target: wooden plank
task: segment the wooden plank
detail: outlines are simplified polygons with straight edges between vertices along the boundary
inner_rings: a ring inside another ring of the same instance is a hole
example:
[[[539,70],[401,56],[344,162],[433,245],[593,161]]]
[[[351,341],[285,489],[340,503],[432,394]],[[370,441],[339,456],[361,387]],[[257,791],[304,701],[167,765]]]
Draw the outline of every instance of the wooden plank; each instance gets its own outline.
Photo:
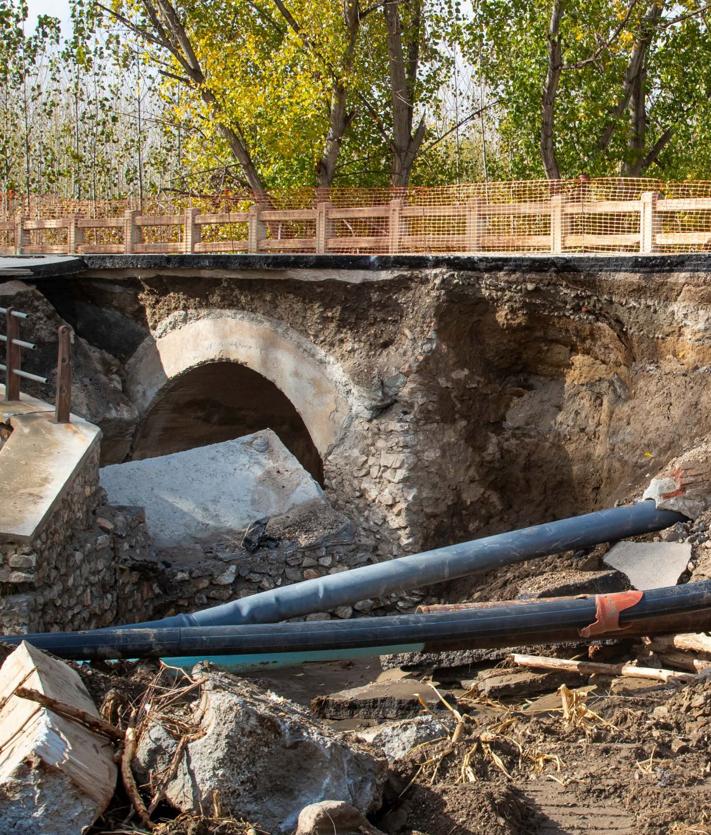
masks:
[[[0,673],[0,770],[6,778],[14,773],[21,775],[27,767],[26,762],[34,758],[38,761],[36,777],[40,785],[31,780],[24,791],[30,797],[41,788],[42,782],[46,781],[57,790],[62,779],[66,781],[66,789],[79,792],[93,801],[97,817],[106,808],[114,792],[117,775],[112,746],[105,737],[100,737],[85,727],[31,701],[14,695],[19,686],[37,691],[57,701],[78,708],[97,718],[99,714],[78,674],[60,660],[52,658],[23,641],[6,659]],[[33,804],[26,808],[28,818],[35,814],[46,814],[46,810],[36,809]],[[93,820],[85,820],[81,825],[89,825]]]
[[[68,325],[61,325],[58,330],[58,356],[56,382],[55,423],[70,423],[71,399],[72,371],[71,337],[72,331]]]
[[[140,215],[136,216],[134,221],[135,225],[140,227],[161,226],[183,225],[184,216],[180,214],[172,214],[168,215]]]
[[[260,249],[271,250],[285,249],[288,250],[315,250],[315,238],[265,238],[260,240],[259,245]]]
[[[400,237],[401,250],[406,251],[411,248],[420,250],[434,247],[452,249],[459,251],[466,251],[468,248],[469,240],[466,234],[423,234],[419,235],[404,235]]]
[[[295,209],[293,210],[262,210],[260,213],[260,219],[262,222],[297,221],[315,221],[316,215],[316,209]]]
[[[202,241],[195,245],[194,252],[210,253],[214,253],[238,251],[246,251],[248,247],[248,243],[246,239],[236,239],[234,240],[225,240],[212,242]]]
[[[543,202],[535,202],[500,204],[482,204],[480,209],[483,214],[489,216],[510,216],[533,215],[540,215],[548,217],[550,213],[550,201]]]
[[[15,226],[15,221],[0,221],[0,231],[10,231],[14,230]]]
[[[112,217],[110,218],[77,218],[77,227],[87,229],[94,228],[122,228],[124,225],[124,217]]]
[[[599,247],[622,246],[639,246],[640,236],[638,231],[637,233],[619,234],[571,234],[566,236],[564,243],[565,248],[574,247]]]
[[[26,244],[23,248],[23,254],[66,254],[68,250],[67,244],[50,245],[44,244]]]
[[[548,250],[550,249],[550,234],[543,235],[513,235],[509,236],[499,235],[482,235],[481,240],[482,248],[487,250],[508,249],[512,250],[529,248],[533,247]]]
[[[166,253],[171,253],[182,252],[182,243],[178,242],[153,242],[147,243],[143,242],[134,244],[133,252],[141,254],[152,253],[157,253],[161,254]]]
[[[389,217],[389,206],[370,206],[366,207],[354,207],[350,208],[334,207],[330,211],[330,216],[331,220],[342,220],[364,218],[385,217]]]
[[[125,249],[123,243],[119,244],[98,244],[84,243],[78,249],[78,253],[93,254],[117,254],[124,253]]]
[[[575,202],[573,197],[573,202],[565,203],[563,210],[563,214],[576,215],[611,214],[620,213],[632,213],[640,211],[640,200],[612,201],[583,201]]]
[[[711,211],[711,197],[706,198],[671,198],[659,199],[657,202],[657,211],[662,212],[697,211]]]
[[[443,206],[432,205],[428,206],[403,206],[401,213],[403,217],[428,218],[455,217],[464,217],[467,213],[468,207],[464,205],[455,205]]]
[[[249,222],[249,212],[223,212],[221,213],[201,213],[196,216],[195,221],[198,224],[220,224]]]
[[[24,229],[28,231],[33,230],[57,229],[66,228],[69,224],[69,218],[54,218],[50,219],[26,219],[23,224]]]
[[[665,232],[658,232],[656,236],[656,241],[657,245],[708,245],[711,241],[711,231],[695,231],[693,232],[675,232],[671,233]]]
[[[355,236],[351,237],[332,237],[327,240],[327,250],[356,249],[365,249],[380,248],[383,252],[387,250],[389,238],[386,236],[362,236],[360,237]]]

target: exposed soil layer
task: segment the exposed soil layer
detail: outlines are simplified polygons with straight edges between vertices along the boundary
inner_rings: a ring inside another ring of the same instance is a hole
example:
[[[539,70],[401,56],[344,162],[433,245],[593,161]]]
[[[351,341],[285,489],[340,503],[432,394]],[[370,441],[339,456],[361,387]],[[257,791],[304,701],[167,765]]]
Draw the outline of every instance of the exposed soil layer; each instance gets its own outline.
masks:
[[[343,442],[324,459],[325,482],[336,500],[371,527],[375,540],[395,539],[389,553],[402,553],[607,506],[633,494],[670,459],[711,431],[711,413],[704,407],[711,393],[711,339],[706,325],[711,315],[711,288],[706,273],[662,271],[665,262],[655,261],[643,272],[606,271],[607,260],[586,259],[574,270],[570,261],[530,261],[525,268],[519,258],[503,269],[391,269],[382,279],[355,284],[340,280],[314,280],[315,271],[258,274],[253,270],[229,276],[167,269],[75,278],[39,284],[86,339],[124,364],[143,338],[216,311],[238,309],[287,326],[338,365],[370,411],[366,422],[353,424]],[[271,394],[244,379],[237,387],[222,363],[207,373],[210,386],[188,376],[168,388],[169,397],[147,420],[132,441],[144,455],[155,439],[147,424],[160,415],[160,439],[189,431],[201,444],[252,422],[273,426],[287,444],[302,436],[292,413]],[[103,421],[107,455],[120,450],[126,423]]]

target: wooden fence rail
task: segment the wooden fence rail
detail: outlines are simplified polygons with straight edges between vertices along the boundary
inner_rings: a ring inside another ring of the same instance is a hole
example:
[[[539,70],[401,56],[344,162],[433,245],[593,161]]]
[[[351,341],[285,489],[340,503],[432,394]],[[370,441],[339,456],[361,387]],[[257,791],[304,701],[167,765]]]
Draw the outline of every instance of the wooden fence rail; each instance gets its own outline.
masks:
[[[409,205],[400,197],[381,205],[342,207],[319,201],[313,208],[280,209],[251,206],[247,212],[204,212],[194,207],[173,214],[145,215],[131,209],[118,217],[94,218],[76,215],[47,219],[18,218],[0,223],[0,254],[91,253],[217,253],[221,252],[392,253],[442,252],[461,253],[498,252],[650,252],[711,249],[711,197],[662,199],[656,192],[646,191],[638,199],[590,200],[557,193],[547,199],[524,202],[488,202],[478,198],[451,205]]]

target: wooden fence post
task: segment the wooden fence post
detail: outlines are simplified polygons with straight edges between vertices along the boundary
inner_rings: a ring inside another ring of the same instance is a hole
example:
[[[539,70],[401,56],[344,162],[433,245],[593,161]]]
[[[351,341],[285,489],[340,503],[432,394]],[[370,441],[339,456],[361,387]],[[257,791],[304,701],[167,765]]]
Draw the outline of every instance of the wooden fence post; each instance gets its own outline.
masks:
[[[331,206],[330,202],[318,202],[316,209],[316,232],[315,245],[316,253],[321,254],[326,253],[328,248],[327,244],[332,231],[332,226],[329,215],[329,211]]]
[[[184,224],[185,228],[184,239],[184,249],[185,253],[193,253],[195,250],[195,245],[201,241],[201,226],[195,222],[199,211],[196,207],[190,207],[185,210],[185,215]]]
[[[15,227],[15,254],[19,255],[23,254],[24,249],[27,244],[28,237],[25,229],[24,228],[24,223],[25,219],[22,213],[20,213],[16,216]]]
[[[551,253],[555,254],[559,254],[563,252],[564,239],[563,216],[563,194],[556,194],[551,196],[550,203],[550,225]]]
[[[401,223],[401,218],[403,203],[402,198],[395,198],[390,201],[389,206],[388,225],[389,253],[397,253],[400,249]]]
[[[72,371],[71,358],[71,328],[67,325],[59,326],[58,333],[59,338],[58,347],[58,362],[57,367],[56,390],[55,423],[70,423],[71,399]]]
[[[14,342],[20,337],[19,328],[19,320],[14,314],[14,309],[11,307],[6,310],[6,378],[5,399],[9,401],[19,401],[20,397],[20,377],[13,372],[19,370],[21,366],[21,347]]]
[[[139,213],[135,210],[127,210],[124,214],[124,252],[128,254],[135,252],[135,245],[140,242],[140,228],[136,225],[135,220]]]
[[[260,206],[256,204],[249,207],[248,236],[248,253],[258,253],[260,240],[266,236],[266,229],[264,224],[260,218]]]
[[[77,254],[84,242],[84,229],[78,226],[78,216],[73,214],[68,217],[67,236],[67,250],[69,254]]]
[[[482,249],[483,225],[483,215],[481,211],[481,198],[475,198],[466,206],[465,225],[466,249],[471,252],[480,252]]]
[[[656,210],[657,194],[654,192],[645,192],[641,194],[640,203],[640,253],[649,254],[655,252],[656,236]]]

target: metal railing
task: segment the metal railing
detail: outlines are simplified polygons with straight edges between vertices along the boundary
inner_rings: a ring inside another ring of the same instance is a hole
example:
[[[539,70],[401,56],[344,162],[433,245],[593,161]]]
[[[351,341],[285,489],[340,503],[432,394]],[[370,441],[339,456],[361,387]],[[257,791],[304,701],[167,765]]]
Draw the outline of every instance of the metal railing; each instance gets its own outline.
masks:
[[[28,314],[12,307],[6,308],[0,307],[0,315],[5,315],[6,327],[6,335],[0,334],[0,342],[5,343],[5,363],[0,363],[0,371],[5,371],[5,401],[20,401],[22,379],[45,385],[48,378],[22,370],[22,350],[35,350],[37,345],[20,338],[20,323],[29,318]],[[72,329],[67,325],[63,325],[58,328],[58,355],[56,379],[55,423],[70,423],[72,370],[71,353]]]

